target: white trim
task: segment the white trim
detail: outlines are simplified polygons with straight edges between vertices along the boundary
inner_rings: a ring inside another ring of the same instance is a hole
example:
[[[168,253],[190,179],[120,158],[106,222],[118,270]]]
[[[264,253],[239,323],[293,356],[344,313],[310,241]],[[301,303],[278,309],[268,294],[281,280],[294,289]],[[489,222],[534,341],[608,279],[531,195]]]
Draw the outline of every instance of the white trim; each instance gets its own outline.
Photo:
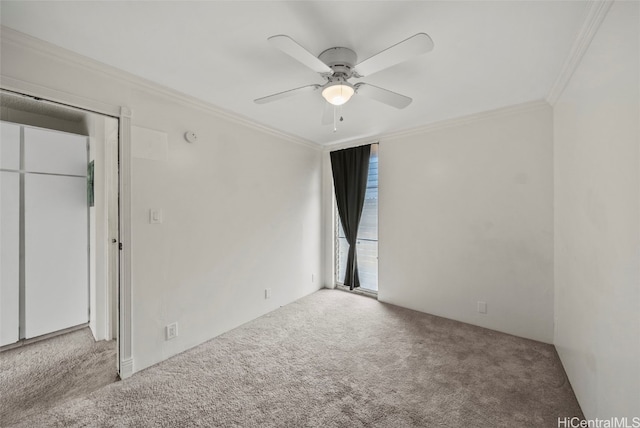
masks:
[[[333,230],[332,236],[333,240],[333,264],[332,268],[333,274],[333,289],[339,285],[343,285],[339,280],[339,234],[338,229],[340,222],[338,210],[335,197],[332,200],[332,210],[333,214],[332,218]]]
[[[193,97],[126,72],[60,47],[12,29],[1,26],[1,37],[4,43],[13,44],[36,51],[40,54],[93,72],[103,74],[115,80],[133,85],[162,96],[174,103],[178,103],[184,106],[197,109],[228,121],[298,144],[321,151],[323,147],[317,143],[268,127],[236,113],[228,111]],[[49,95],[46,91],[59,92],[15,79],[2,76],[2,86],[9,88],[13,86],[18,88],[19,92],[38,93],[45,95],[49,98],[56,98],[56,94]],[[83,101],[73,103],[79,105],[88,105],[87,102],[96,102],[76,97]],[[119,116],[119,110],[109,114],[115,116]],[[32,86],[37,90],[35,91],[30,88],[24,86]],[[93,111],[103,111],[92,107]]]
[[[544,100],[537,100],[473,114],[451,119],[441,121],[422,126],[380,135],[376,137],[370,137],[323,146],[325,152],[329,152],[345,148],[353,147],[368,144],[378,143],[384,139],[392,139],[408,137],[418,134],[428,133],[444,129],[463,125],[483,120],[500,117],[527,112],[549,107],[549,104]]]
[[[109,324],[106,329],[107,339],[118,339],[118,315],[119,311],[118,304],[119,282],[119,251],[118,247],[119,231],[119,178],[118,163],[119,141],[119,119],[113,126],[111,121],[105,121],[105,133],[104,137],[105,159],[104,165],[105,177],[105,185],[107,229],[108,262],[107,271],[107,317]]]
[[[129,359],[121,360],[120,363],[120,367],[119,374],[121,379],[124,379],[129,377],[134,373],[133,368],[133,359],[131,358]]]
[[[120,108],[87,98],[78,96],[74,94],[57,90],[6,76],[2,75],[0,78],[0,85],[2,89],[20,94],[22,94],[37,98],[41,98],[61,104],[92,111],[98,113],[113,117],[118,117]]]
[[[569,82],[572,76],[579,65],[612,5],[614,0],[596,0],[590,2],[587,8],[585,19],[577,35],[570,52],[564,63],[560,73],[546,98],[547,102],[553,106],[559,99]]]
[[[120,253],[119,319],[118,354],[120,378],[125,378],[133,375],[132,340],[132,312],[131,267],[131,181],[131,110],[123,105],[120,112],[119,128],[120,132],[119,139],[119,161],[120,193],[119,201],[120,231],[119,241],[122,246]]]

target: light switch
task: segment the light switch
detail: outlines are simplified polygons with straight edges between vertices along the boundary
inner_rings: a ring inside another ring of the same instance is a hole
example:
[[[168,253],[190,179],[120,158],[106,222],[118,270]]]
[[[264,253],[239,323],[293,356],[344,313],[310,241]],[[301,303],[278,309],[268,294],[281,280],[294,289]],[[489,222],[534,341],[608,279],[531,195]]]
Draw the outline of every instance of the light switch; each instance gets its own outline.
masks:
[[[151,224],[157,224],[162,223],[162,210],[160,209],[150,209],[150,213],[149,220]]]
[[[487,312],[487,303],[483,301],[478,301],[477,304],[477,311],[482,314],[486,314]]]

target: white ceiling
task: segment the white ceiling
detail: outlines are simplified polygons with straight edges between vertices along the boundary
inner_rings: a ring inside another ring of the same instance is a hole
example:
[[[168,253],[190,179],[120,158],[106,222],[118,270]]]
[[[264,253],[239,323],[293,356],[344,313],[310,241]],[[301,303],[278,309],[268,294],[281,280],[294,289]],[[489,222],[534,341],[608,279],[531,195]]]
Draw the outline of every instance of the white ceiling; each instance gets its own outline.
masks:
[[[1,24],[12,28],[208,102],[267,126],[321,144],[328,144],[363,138],[520,103],[545,98],[558,75],[585,18],[587,1],[315,1],[283,2],[279,1],[125,2],[108,1],[76,2],[49,1],[45,2],[1,1]],[[269,44],[266,38],[278,34],[289,35],[316,56],[329,47],[343,46],[353,49],[362,60],[418,32],[428,32],[435,44],[434,51],[359,80],[412,97],[414,102],[402,111],[357,95],[343,107],[344,120],[334,134],[332,126],[320,125],[324,101],[318,91],[264,105],[254,104],[254,99],[296,87],[324,82],[320,76]]]

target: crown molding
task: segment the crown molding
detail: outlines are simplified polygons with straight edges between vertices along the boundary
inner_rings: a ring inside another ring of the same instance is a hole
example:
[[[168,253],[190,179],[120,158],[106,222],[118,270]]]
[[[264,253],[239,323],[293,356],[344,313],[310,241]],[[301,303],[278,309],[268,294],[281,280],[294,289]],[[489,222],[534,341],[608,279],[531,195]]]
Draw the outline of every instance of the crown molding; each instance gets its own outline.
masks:
[[[547,96],[546,99],[549,104],[553,106],[558,101],[568,84],[571,78],[588,49],[612,5],[615,0],[597,0],[590,1],[585,15],[585,19],[578,33],[570,51],[557,78]]]
[[[0,30],[2,43],[12,44],[21,48],[32,50],[43,56],[111,78],[163,97],[173,102],[211,114],[219,118],[298,144],[320,151],[322,150],[322,145],[272,128],[254,121],[246,117],[219,107],[194,97],[145,79],[42,40],[4,26]],[[44,87],[7,76],[2,76],[2,86],[8,83],[12,85],[11,90],[21,89],[25,87],[35,89],[43,89]],[[80,102],[88,102],[92,104],[104,104],[96,100],[90,100],[75,96]],[[55,90],[48,88],[50,92]]]
[[[551,107],[546,100],[538,100],[514,105],[486,111],[451,119],[447,119],[418,127],[359,139],[331,144],[324,146],[324,151],[328,152],[345,148],[378,142],[384,140],[388,140],[407,137],[415,135],[429,133],[445,129],[464,125],[484,120],[528,112]]]

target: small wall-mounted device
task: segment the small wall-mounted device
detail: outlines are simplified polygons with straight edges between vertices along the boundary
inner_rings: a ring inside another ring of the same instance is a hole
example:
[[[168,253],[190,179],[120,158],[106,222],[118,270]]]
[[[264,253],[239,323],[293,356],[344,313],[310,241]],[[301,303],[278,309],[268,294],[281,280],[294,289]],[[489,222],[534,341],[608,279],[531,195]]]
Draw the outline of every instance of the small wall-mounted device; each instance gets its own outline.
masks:
[[[478,301],[477,304],[477,309],[478,313],[485,314],[487,314],[487,303],[483,301]]]
[[[159,224],[163,222],[163,214],[161,209],[150,209],[149,212],[149,223],[152,224]]]
[[[178,324],[179,323],[175,322],[171,324],[170,324],[165,327],[165,340],[170,340],[176,338],[178,335]]]
[[[196,133],[194,132],[188,131],[190,132],[186,132],[184,136],[185,140],[190,143],[196,143],[198,138]]]

